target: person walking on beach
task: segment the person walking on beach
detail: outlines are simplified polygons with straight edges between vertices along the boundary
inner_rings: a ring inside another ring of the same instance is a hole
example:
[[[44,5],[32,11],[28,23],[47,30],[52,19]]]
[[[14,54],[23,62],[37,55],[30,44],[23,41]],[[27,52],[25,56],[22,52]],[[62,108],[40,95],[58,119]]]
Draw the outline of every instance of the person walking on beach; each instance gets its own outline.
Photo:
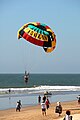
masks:
[[[50,104],[48,97],[45,103],[46,105],[47,110],[49,108],[49,104]]]
[[[44,94],[43,98],[43,102],[47,101],[46,100],[46,96]]]
[[[41,96],[39,94],[38,98],[38,102],[40,105],[41,101]]]
[[[55,109],[55,113],[59,113],[59,117],[62,112],[62,107],[60,102],[57,102],[57,105]]]
[[[80,104],[80,96],[79,94],[77,98],[78,100],[78,104]]]
[[[11,91],[9,88],[9,93],[10,95]]]
[[[46,105],[44,101],[42,101],[41,105],[42,113],[43,117],[45,115],[46,117]]]
[[[70,111],[68,110],[67,109],[66,114],[63,120],[72,120],[72,116],[70,116]]]
[[[17,100],[16,111],[19,110],[19,113],[22,105],[21,104],[21,100],[19,100],[18,102]]]

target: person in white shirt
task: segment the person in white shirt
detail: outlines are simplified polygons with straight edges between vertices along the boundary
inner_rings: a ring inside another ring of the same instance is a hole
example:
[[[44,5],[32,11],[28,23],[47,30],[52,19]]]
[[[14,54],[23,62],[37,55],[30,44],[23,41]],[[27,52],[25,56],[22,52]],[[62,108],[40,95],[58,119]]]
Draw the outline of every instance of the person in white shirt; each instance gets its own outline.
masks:
[[[42,115],[44,116],[45,115],[46,117],[46,105],[44,101],[41,103]]]
[[[70,111],[68,110],[67,109],[66,114],[63,120],[72,120],[72,116],[70,115]]]

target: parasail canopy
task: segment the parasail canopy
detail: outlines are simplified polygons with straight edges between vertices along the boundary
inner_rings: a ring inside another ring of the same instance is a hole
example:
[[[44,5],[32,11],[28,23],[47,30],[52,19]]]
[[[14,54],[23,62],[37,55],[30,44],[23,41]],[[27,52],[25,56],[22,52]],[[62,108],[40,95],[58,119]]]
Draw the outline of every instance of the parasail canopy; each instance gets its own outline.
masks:
[[[48,26],[45,24],[44,24],[37,22],[32,22],[28,23],[22,26],[18,31],[18,39],[23,38],[27,41],[29,41],[29,42],[39,46],[43,47],[44,51],[48,53],[53,51],[55,49],[56,45],[56,36],[49,26]]]

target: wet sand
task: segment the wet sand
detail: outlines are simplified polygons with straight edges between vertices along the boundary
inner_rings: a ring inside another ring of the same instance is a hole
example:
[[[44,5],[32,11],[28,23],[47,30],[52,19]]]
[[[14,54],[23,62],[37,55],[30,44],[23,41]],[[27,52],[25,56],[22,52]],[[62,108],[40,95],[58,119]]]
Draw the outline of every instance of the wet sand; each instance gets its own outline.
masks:
[[[47,111],[47,115],[45,116],[43,116],[41,112],[43,111],[41,111],[41,107],[40,105],[27,107],[21,109],[21,111],[19,112],[17,111],[16,113],[15,109],[4,110],[0,110],[0,120],[63,120],[64,115],[65,117],[66,110],[70,110],[71,112],[71,114],[73,118],[73,120],[80,120],[80,105],[76,102],[78,101],[72,101],[68,102],[64,102],[60,103],[62,104],[63,111],[60,117],[59,115],[55,113],[55,109],[56,103],[52,103],[51,102],[50,107]]]

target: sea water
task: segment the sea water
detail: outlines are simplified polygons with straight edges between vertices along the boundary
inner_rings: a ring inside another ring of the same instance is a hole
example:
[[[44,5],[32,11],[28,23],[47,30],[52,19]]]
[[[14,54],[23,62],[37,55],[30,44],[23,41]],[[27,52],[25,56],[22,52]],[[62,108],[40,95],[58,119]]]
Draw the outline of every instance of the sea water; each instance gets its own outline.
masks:
[[[40,94],[42,98],[45,91],[48,91],[52,93],[52,94],[51,98],[50,96],[49,98],[51,102],[64,101],[76,100],[78,95],[80,94],[80,74],[30,74],[29,80],[27,84],[25,82],[23,78],[24,78],[24,74],[0,74],[0,110],[4,109],[15,108],[17,100],[21,100],[22,104],[23,107],[33,105],[37,105],[38,103],[38,97]],[[10,94],[9,92],[10,89]]]
[[[80,86],[80,74],[30,74],[29,81],[27,85],[27,87],[33,87],[34,85],[37,86],[45,85],[52,86]],[[15,87],[19,88],[22,87],[26,87],[26,85],[23,78],[24,78],[24,74],[0,74],[0,88],[6,88],[11,87],[9,88]]]

